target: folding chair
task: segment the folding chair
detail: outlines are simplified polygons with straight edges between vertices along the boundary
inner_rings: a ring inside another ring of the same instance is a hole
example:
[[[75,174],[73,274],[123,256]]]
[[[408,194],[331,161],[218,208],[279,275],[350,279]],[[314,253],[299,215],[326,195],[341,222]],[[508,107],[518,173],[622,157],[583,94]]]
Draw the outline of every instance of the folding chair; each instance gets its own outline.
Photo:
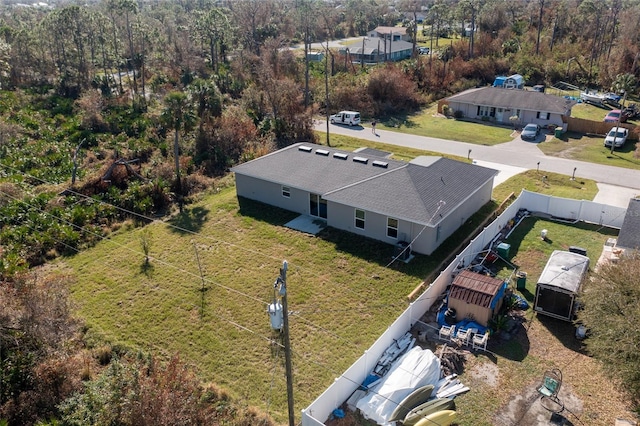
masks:
[[[545,372],[541,385],[536,389],[541,396],[541,403],[546,410],[556,413],[561,413],[564,409],[564,404],[559,400],[558,396],[562,383],[562,372],[558,369],[553,369]]]

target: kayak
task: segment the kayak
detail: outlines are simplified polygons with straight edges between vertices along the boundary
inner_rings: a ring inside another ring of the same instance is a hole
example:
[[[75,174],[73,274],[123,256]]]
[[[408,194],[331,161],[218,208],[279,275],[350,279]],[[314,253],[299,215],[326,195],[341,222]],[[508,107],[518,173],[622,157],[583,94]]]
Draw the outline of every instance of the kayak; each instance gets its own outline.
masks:
[[[436,398],[420,405],[411,410],[405,417],[403,421],[403,426],[414,426],[420,420],[433,413],[444,410],[455,410],[455,403],[453,399],[447,398]]]
[[[408,412],[417,406],[429,400],[434,389],[434,385],[427,385],[416,389],[401,401],[392,413],[387,422],[399,421],[404,419]]]

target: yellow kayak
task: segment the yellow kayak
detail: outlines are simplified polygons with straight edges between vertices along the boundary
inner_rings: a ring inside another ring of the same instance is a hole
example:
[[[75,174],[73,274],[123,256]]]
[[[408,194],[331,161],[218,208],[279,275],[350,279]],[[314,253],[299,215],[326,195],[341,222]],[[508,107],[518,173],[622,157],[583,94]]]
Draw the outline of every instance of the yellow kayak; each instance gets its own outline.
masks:
[[[456,419],[457,415],[456,411],[450,410],[444,410],[433,413],[422,419],[414,426],[448,426],[452,424]]]

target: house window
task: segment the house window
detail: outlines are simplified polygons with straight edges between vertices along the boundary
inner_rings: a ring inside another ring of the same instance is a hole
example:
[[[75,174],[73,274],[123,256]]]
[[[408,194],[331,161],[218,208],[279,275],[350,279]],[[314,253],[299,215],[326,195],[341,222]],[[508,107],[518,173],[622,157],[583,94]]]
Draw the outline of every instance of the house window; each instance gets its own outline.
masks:
[[[496,113],[496,108],[494,107],[482,106],[478,106],[477,109],[477,114],[478,116],[487,117],[495,117]]]
[[[391,238],[397,239],[398,235],[398,219],[388,217],[387,220],[387,236]]]
[[[286,186],[282,186],[282,195],[283,197],[290,198],[291,194],[290,192],[290,188]]]
[[[355,227],[360,229],[364,229],[365,227],[365,211],[357,209],[355,211]]]
[[[537,112],[537,118],[540,119],[545,120],[549,120],[550,116],[550,113],[548,112]]]

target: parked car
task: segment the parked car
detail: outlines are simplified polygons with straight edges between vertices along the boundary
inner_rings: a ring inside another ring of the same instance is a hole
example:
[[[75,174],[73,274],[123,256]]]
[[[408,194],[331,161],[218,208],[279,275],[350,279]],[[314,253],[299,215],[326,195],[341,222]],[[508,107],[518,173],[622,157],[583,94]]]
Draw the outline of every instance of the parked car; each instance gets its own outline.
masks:
[[[614,146],[614,148],[619,148],[623,146],[626,142],[628,135],[628,129],[620,127],[613,127],[606,136],[604,142],[604,147],[611,147],[612,143]]]
[[[538,136],[540,133],[541,129],[539,125],[532,123],[528,123],[524,128],[521,133],[521,139],[526,140],[535,140]]]
[[[621,96],[617,94],[612,92],[607,92],[609,93],[605,93],[605,100],[608,100],[616,102],[621,102],[619,101],[623,98]]]
[[[360,125],[361,118],[359,112],[351,111],[341,111],[340,113],[334,114],[330,116],[330,124],[348,124],[349,126],[353,126]]]
[[[430,49],[427,47],[419,47],[418,49],[418,53],[422,55],[428,55],[430,53]]]
[[[619,121],[623,123],[626,122],[626,116],[622,115],[622,111],[619,109],[615,109],[608,112],[603,121],[606,122],[614,122],[614,123]]]

